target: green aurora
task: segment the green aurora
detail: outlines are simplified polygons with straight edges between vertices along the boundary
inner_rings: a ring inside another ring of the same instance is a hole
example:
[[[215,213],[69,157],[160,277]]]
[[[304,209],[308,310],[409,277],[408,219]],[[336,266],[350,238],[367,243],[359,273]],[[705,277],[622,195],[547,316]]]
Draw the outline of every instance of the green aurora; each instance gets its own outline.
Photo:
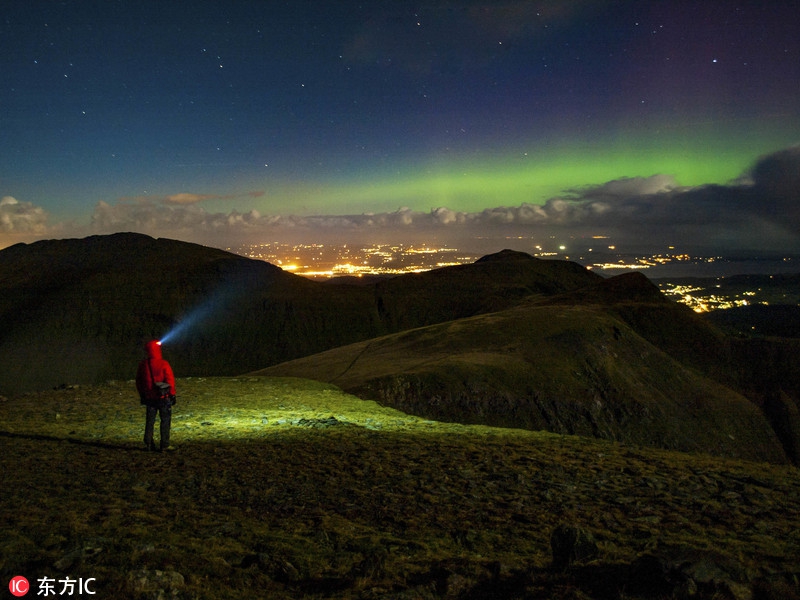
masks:
[[[642,140],[621,132],[615,139],[558,143],[527,151],[523,144],[511,150],[484,151],[476,156],[438,156],[407,161],[405,165],[383,170],[364,170],[322,178],[316,182],[285,182],[265,186],[263,181],[252,183],[267,188],[262,205],[258,207],[262,214],[354,214],[390,211],[406,208],[422,212],[441,207],[463,212],[477,212],[496,206],[517,206],[524,203],[542,204],[551,198],[568,195],[573,191],[625,178],[646,177],[661,174],[671,176],[677,186],[691,187],[714,184],[721,185],[729,184],[745,176],[759,157],[790,144],[800,138],[800,129],[737,137],[698,129],[699,138],[690,140],[685,131],[668,131]]]

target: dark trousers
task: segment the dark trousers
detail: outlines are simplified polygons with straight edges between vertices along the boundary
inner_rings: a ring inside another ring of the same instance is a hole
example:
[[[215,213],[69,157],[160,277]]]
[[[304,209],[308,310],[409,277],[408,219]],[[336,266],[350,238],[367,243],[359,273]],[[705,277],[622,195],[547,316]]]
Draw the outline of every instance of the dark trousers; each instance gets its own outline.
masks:
[[[149,447],[154,447],[153,437],[156,415],[158,414],[160,418],[160,449],[166,449],[169,445],[172,407],[169,403],[165,405],[157,406],[146,405],[146,420],[144,438],[145,445]]]

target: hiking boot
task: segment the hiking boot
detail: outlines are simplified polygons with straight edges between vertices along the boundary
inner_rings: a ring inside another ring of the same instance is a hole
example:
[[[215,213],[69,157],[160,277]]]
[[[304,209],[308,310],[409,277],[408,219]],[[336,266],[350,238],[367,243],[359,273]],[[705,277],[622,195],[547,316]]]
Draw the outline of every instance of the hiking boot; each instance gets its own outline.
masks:
[[[165,447],[160,449],[161,452],[171,453],[176,451],[176,449],[175,447],[170,445],[170,446]]]
[[[145,445],[145,451],[152,452],[158,451],[157,447],[154,443],[150,443]]]

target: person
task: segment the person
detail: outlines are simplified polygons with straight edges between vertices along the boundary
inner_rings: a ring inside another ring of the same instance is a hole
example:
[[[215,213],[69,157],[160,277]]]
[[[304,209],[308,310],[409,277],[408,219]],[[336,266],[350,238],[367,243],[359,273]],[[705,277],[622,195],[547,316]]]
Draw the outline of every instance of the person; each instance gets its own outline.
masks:
[[[146,405],[146,417],[144,441],[147,450],[153,451],[157,449],[153,439],[156,414],[160,416],[160,451],[170,451],[174,449],[170,444],[170,434],[172,407],[176,401],[176,392],[174,375],[170,364],[162,358],[161,343],[155,339],[145,343],[145,351],[147,355],[139,364],[136,376],[136,385],[142,404]],[[158,383],[166,384],[164,393],[158,388]],[[166,395],[166,385],[169,389]]]

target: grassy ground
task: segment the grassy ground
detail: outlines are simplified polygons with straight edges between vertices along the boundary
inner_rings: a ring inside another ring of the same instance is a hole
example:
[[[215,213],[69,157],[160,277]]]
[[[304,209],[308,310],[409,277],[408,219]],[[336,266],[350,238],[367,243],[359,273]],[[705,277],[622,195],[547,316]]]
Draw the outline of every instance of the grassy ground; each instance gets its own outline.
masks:
[[[4,476],[0,496],[0,569],[4,586],[10,577],[95,578],[96,598],[567,598],[747,598],[800,598],[800,472],[793,468],[624,446],[597,440],[518,430],[438,423],[421,419],[343,394],[336,388],[304,380],[261,378],[181,379],[173,421],[174,453],[145,453],[141,440],[144,416],[131,382],[66,389],[0,401],[0,467]],[[564,571],[552,569],[551,533],[562,523],[592,534],[597,550]]]

